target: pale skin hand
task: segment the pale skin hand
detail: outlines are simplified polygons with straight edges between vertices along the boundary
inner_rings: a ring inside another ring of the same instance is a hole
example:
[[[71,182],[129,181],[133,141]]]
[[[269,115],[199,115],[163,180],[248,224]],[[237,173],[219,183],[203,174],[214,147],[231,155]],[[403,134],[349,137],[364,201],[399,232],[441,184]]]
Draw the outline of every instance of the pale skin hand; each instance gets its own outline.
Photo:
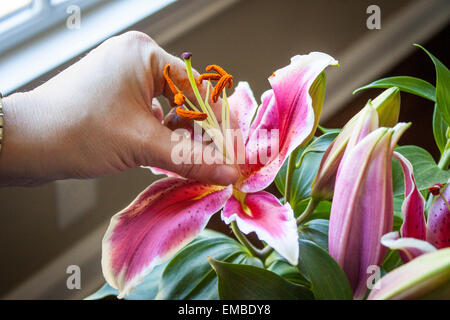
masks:
[[[228,185],[236,181],[239,175],[234,168],[226,165],[203,165],[174,164],[171,159],[171,150],[175,143],[171,141],[172,131],[160,123],[163,117],[161,108],[154,98],[162,94],[171,101],[173,97],[163,77],[163,69],[166,64],[171,64],[171,75],[177,85],[191,101],[195,101],[190,92],[183,61],[167,53],[145,34],[133,31],[106,41],[82,59],[47,82],[30,92],[14,94],[3,99],[4,119],[3,147],[0,153],[0,186],[17,185],[36,185],[59,179],[75,178],[79,179],[90,178],[123,171],[139,166],[153,166],[175,172],[185,177],[208,183]],[[219,104],[213,108],[220,119]],[[232,118],[232,125],[237,121]]]

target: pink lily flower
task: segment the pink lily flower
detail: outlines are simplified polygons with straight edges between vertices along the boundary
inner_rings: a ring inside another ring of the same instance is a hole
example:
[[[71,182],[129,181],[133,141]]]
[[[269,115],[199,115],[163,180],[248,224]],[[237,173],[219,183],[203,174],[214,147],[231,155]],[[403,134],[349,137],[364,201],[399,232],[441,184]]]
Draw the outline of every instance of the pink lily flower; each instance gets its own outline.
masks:
[[[355,299],[362,299],[367,291],[368,267],[374,265],[381,265],[387,250],[380,244],[381,236],[392,230],[393,220],[393,206],[391,161],[394,148],[398,140],[409,125],[404,123],[399,123],[393,128],[379,128],[373,131],[356,143],[352,149],[346,151],[346,155],[341,162],[336,180],[329,225],[329,253],[339,264],[347,275],[354,294]]]
[[[400,254],[402,259],[405,263],[423,254],[433,252],[439,249],[450,247],[450,207],[448,203],[450,200],[450,188],[447,186],[442,193],[438,188],[436,195],[438,195],[433,201],[428,216],[428,222],[425,221],[425,201],[416,186],[413,174],[413,169],[411,163],[404,157],[400,154],[394,152],[394,156],[400,161],[404,173],[405,185],[405,199],[402,205],[402,212],[404,217],[404,221],[400,231],[401,237],[398,232],[392,232],[383,236],[381,241],[383,245],[392,249],[400,250]]]
[[[192,240],[203,230],[212,215],[223,208],[222,219],[227,223],[235,222],[243,233],[255,232],[260,239],[276,250],[292,264],[298,264],[298,238],[296,222],[290,204],[282,205],[276,197],[262,190],[272,182],[285,160],[294,149],[308,140],[315,131],[318,115],[313,105],[315,100],[310,91],[312,84],[328,65],[334,65],[338,62],[325,53],[314,52],[307,55],[293,57],[289,65],[276,71],[269,79],[272,89],[262,94],[262,105],[258,107],[248,84],[244,82],[239,83],[233,95],[228,98],[223,90],[222,126],[218,125],[209,105],[209,97],[199,97],[195,79],[192,75],[190,55],[183,55],[193,91],[197,94],[199,109],[186,100],[192,110],[181,109],[180,114],[192,115],[205,130],[214,129],[220,133],[227,129],[228,112],[233,112],[239,123],[245,146],[246,161],[268,147],[258,139],[261,129],[278,129],[279,152],[271,155],[265,163],[261,162],[238,164],[241,177],[234,186],[205,185],[155,168],[160,173],[165,173],[171,176],[155,182],[145,190],[126,208],[112,217],[110,225],[103,239],[102,267],[105,278],[111,286],[118,289],[121,297],[128,295],[155,266],[171,258],[175,253]],[[184,103],[181,93],[174,87],[178,103]],[[226,74],[222,78],[230,82],[230,75]],[[212,94],[221,83],[220,79]],[[224,136],[219,137],[219,146]]]

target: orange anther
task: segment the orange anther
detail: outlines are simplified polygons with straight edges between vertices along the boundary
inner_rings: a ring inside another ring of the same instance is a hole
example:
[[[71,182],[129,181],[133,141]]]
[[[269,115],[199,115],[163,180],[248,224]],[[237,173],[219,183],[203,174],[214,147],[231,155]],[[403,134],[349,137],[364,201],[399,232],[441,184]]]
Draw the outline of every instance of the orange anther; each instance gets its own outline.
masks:
[[[168,64],[164,67],[163,74],[163,75],[170,89],[174,95],[174,102],[175,104],[180,106],[180,105],[184,104],[185,98],[181,91],[180,91],[177,89],[169,75],[170,69],[170,65]]]
[[[199,76],[197,80],[197,84],[199,85],[201,84],[203,80],[218,80],[222,77],[221,76],[220,74],[212,73],[204,73]]]
[[[184,109],[181,107],[177,107],[176,110],[177,115],[181,117],[198,121],[203,121],[207,119],[207,115],[206,113],[191,111],[193,110],[188,110]]]
[[[217,65],[210,65],[206,67],[206,71],[210,71],[212,70],[216,72],[222,76],[228,75],[228,73],[221,67]]]
[[[217,102],[218,98],[220,94],[228,83],[228,87],[231,88],[233,83],[233,76],[232,76],[228,74],[223,76],[222,76],[214,88],[211,95],[211,99],[214,103]]]

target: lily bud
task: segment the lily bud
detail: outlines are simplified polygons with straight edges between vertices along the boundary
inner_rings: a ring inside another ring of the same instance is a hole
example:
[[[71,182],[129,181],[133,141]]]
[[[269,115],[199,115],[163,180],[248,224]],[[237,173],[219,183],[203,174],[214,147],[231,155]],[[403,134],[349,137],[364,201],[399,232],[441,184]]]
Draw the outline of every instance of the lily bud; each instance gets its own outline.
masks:
[[[378,128],[357,143],[348,152],[342,160],[336,180],[335,189],[330,216],[329,231],[329,253],[342,267],[348,278],[356,299],[360,299],[364,297],[367,290],[368,268],[374,265],[380,266],[388,249],[380,244],[382,236],[392,230],[393,220],[392,163],[393,150],[399,138],[410,124],[400,123],[393,128]]]
[[[323,157],[317,174],[315,180],[312,185],[311,194],[313,198],[324,200],[331,200],[333,193],[336,176],[338,171],[339,165],[347,150],[352,148],[357,143],[371,132],[380,126],[385,127],[393,127],[397,123],[400,109],[400,92],[398,88],[393,87],[384,91],[372,101],[369,100],[365,107],[348,122],[341,131],[336,139],[328,148]]]
[[[450,199],[450,188],[448,183],[445,189],[441,190],[439,195],[434,199],[430,209],[428,213],[427,230],[427,236],[426,234],[427,241],[439,249],[443,248],[450,247],[450,209],[449,205]]]
[[[317,174],[311,188],[311,194],[313,198],[324,200],[331,200],[333,193],[336,177],[340,163],[347,149],[352,149],[350,148],[372,131],[378,127],[378,117],[377,113],[369,101],[368,104],[346,124],[337,137],[328,148],[324,154]]]
[[[372,101],[372,105],[377,111],[379,118],[379,123],[380,127],[394,127],[398,122],[399,115],[400,111],[400,90],[396,87],[391,87],[383,92]]]
[[[390,299],[394,300],[407,299],[450,299],[450,248],[447,248],[423,255],[406,264],[399,267],[390,272],[375,283],[374,288],[367,299],[371,300],[386,300]]]

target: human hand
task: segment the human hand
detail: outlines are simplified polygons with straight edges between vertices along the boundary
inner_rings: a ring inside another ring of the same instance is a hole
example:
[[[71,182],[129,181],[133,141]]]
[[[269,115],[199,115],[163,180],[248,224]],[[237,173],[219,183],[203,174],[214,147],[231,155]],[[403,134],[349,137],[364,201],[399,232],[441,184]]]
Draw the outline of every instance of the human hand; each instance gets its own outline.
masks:
[[[35,185],[58,179],[75,178],[90,178],[122,171],[139,166],[153,166],[178,173],[185,177],[208,183],[219,184],[231,184],[239,177],[235,169],[227,165],[215,165],[175,164],[171,159],[171,150],[175,143],[171,138],[172,131],[160,123],[163,117],[162,109],[154,98],[162,94],[172,102],[173,96],[163,77],[163,69],[166,64],[171,64],[171,76],[175,83],[189,98],[191,93],[183,61],[165,52],[147,35],[136,32],[130,32],[107,40],[85,57],[44,84],[29,92],[14,94],[3,99],[5,119],[3,147],[0,153],[0,185]],[[218,102],[213,108],[220,120],[220,106]],[[202,148],[191,148],[192,159],[195,153]],[[207,86],[201,86],[199,91],[204,91]],[[232,118],[232,127],[237,121]]]

